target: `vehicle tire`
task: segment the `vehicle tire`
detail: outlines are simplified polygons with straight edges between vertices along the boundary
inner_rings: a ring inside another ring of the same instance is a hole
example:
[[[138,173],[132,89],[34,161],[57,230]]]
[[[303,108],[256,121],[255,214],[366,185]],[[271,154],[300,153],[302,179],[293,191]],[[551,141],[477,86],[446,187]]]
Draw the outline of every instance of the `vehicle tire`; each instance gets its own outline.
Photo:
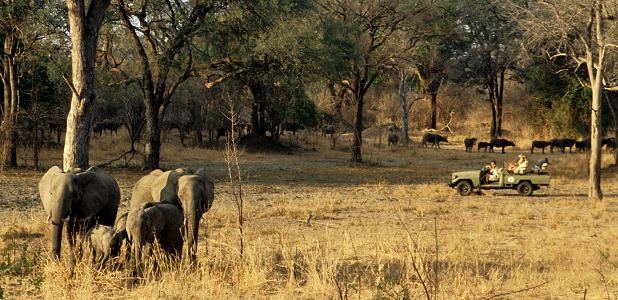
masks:
[[[524,182],[519,183],[517,187],[517,191],[519,195],[524,196],[529,196],[531,195],[533,191],[533,187],[531,183],[527,181],[522,181]]]
[[[462,196],[467,196],[471,194],[473,187],[472,189],[472,185],[470,181],[465,180],[460,182],[459,182],[456,187],[457,192]]]

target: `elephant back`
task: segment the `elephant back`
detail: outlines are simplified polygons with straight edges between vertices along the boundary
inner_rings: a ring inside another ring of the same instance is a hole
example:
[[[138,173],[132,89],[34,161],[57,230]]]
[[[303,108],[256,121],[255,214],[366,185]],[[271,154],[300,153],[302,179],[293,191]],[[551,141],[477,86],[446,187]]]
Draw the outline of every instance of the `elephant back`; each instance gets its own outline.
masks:
[[[163,174],[163,170],[157,169],[139,179],[136,183],[132,191],[130,203],[130,209],[137,207],[139,207],[142,203],[151,202],[153,201],[152,192],[153,183],[157,178]]]
[[[178,181],[180,177],[190,173],[185,169],[181,168],[177,168],[177,169],[169,171],[164,172],[158,177],[153,182],[151,191],[152,193],[152,202],[167,202],[172,204],[180,208],[180,203],[177,195],[178,189]]]

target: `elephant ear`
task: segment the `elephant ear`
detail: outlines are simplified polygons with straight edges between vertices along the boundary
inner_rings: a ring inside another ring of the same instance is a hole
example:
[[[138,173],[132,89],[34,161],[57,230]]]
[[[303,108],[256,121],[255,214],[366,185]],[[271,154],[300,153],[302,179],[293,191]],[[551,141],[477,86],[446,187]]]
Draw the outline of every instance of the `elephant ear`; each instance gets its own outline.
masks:
[[[105,173],[88,170],[84,172],[76,174],[74,178],[75,183],[83,194],[79,201],[73,204],[73,212],[76,218],[81,219],[85,219],[90,218],[98,214],[101,210],[109,205],[113,202],[119,202],[120,194],[118,186],[114,179],[112,177]]]
[[[45,212],[49,216],[51,215],[52,205],[53,205],[52,201],[53,201],[51,193],[52,185],[52,179],[55,174],[64,173],[58,166],[53,166],[45,173],[41,179],[38,184],[39,193],[42,201]]]
[[[159,236],[159,234],[165,229],[166,225],[166,219],[162,210],[158,205],[151,205],[150,207],[143,209],[150,219],[152,232],[147,234],[154,233],[155,236]]]

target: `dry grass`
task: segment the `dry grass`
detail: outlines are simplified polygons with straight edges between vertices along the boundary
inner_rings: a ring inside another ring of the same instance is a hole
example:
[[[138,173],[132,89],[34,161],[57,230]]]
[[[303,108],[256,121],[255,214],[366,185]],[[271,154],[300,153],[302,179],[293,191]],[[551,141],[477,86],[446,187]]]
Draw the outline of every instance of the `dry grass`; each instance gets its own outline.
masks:
[[[167,168],[182,166],[195,168],[202,166],[210,170],[216,184],[216,201],[202,223],[197,267],[164,268],[160,273],[150,275],[142,282],[135,282],[127,270],[95,270],[86,263],[78,263],[72,275],[66,259],[59,263],[48,259],[49,232],[35,187],[43,171],[16,170],[0,176],[0,199],[2,224],[0,230],[1,266],[15,266],[19,261],[32,262],[28,272],[16,273],[0,269],[0,286],[6,299],[226,299],[426,299],[428,295],[433,299],[584,299],[612,299],[618,296],[618,184],[616,170],[605,170],[603,176],[604,201],[597,203],[587,200],[586,154],[537,153],[529,156],[532,162],[548,155],[551,163],[552,186],[535,192],[532,197],[520,197],[513,191],[486,191],[463,198],[446,186],[452,171],[478,168],[492,159],[500,163],[515,160],[517,152],[527,152],[525,148],[507,149],[507,154],[464,153],[463,135],[451,135],[441,150],[419,148],[418,137],[410,148],[378,146],[369,141],[364,147],[364,157],[369,163],[359,166],[348,163],[349,153],[330,149],[326,141],[309,134],[300,137],[300,147],[277,153],[266,150],[246,152],[242,158],[245,198],[244,257],[240,257],[235,203],[230,197],[223,151],[164,146],[161,165]],[[126,136],[94,138],[91,158],[95,164],[110,161],[126,150]],[[138,160],[130,163],[131,168],[107,168],[120,183],[123,194],[121,212],[125,210],[132,186],[143,174],[137,171]],[[46,154],[45,167],[59,162],[57,150]],[[345,134],[337,143],[343,147],[347,145]],[[612,163],[608,157],[603,159],[603,167]]]

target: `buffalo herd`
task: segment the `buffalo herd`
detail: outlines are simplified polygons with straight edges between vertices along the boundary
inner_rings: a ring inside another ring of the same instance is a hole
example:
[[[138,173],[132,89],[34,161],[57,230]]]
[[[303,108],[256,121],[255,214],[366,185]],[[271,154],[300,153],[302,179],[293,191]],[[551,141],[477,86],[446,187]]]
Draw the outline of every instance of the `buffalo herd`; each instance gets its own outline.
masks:
[[[587,152],[591,147],[591,142],[589,137],[579,141],[571,138],[555,138],[548,141],[540,140],[534,140],[531,144],[530,152],[534,154],[534,149],[541,149],[542,153],[545,154],[545,149],[549,147],[550,152],[553,153],[555,148],[562,153],[566,153],[567,148],[569,153],[578,152]],[[464,139],[465,152],[472,152],[475,144],[477,144],[477,152],[482,149],[486,152],[493,153],[495,148],[501,148],[501,153],[505,153],[505,147],[515,147],[515,142],[501,138],[493,138],[488,142],[480,141],[477,143],[477,138],[468,137]],[[421,142],[423,147],[427,147],[428,143],[432,145],[432,147],[440,148],[439,143],[442,142],[448,142],[448,138],[439,134],[433,133],[424,133]],[[603,138],[601,144],[602,148],[605,146],[607,151],[616,150],[616,143],[615,138]]]

